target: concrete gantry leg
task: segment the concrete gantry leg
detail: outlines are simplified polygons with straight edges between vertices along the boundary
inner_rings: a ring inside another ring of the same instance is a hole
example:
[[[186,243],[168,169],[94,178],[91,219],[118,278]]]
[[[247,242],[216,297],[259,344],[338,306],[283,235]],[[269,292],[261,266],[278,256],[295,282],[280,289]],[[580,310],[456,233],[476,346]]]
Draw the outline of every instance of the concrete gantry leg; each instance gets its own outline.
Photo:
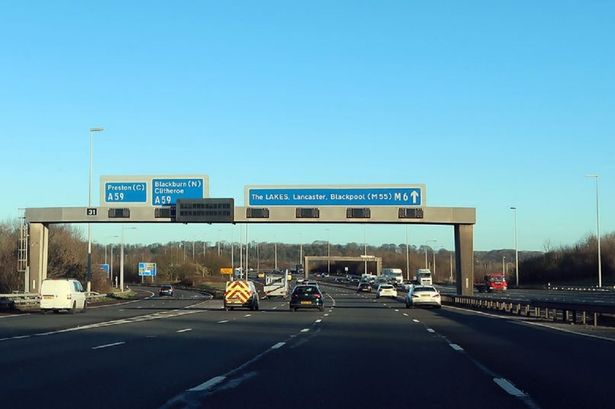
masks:
[[[473,294],[474,271],[473,248],[473,225],[454,225],[455,245],[456,282],[457,294],[472,296]]]
[[[29,291],[32,293],[36,293],[40,292],[40,287],[41,283],[47,276],[48,252],[48,229],[47,225],[40,223],[30,223],[29,240],[29,266],[30,264],[28,281],[29,285]]]

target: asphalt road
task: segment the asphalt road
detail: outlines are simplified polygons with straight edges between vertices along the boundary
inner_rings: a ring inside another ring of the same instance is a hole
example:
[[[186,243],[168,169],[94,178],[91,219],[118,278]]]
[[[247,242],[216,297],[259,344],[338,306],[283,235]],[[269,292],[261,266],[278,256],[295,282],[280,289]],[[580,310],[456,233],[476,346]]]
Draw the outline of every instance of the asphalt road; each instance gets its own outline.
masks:
[[[406,309],[396,300],[376,300],[372,294],[357,294],[347,289],[324,286],[327,302],[325,311],[309,310],[292,313],[284,300],[262,301],[261,311],[223,311],[221,301],[196,298],[189,292],[177,293],[183,299],[157,298],[92,309],[84,314],[31,314],[0,318],[0,408],[330,408],[437,407],[476,408],[611,408],[611,368],[615,367],[615,343],[609,340],[559,331],[515,318],[497,317],[446,307],[440,310]]]

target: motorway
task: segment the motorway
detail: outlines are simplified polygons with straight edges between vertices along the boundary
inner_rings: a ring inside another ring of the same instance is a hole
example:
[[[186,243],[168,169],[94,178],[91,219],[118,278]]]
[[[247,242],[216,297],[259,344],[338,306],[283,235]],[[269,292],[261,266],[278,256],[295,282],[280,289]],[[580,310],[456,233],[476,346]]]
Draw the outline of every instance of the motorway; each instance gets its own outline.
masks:
[[[177,291],[176,298],[152,298],[89,309],[85,314],[39,314],[7,315],[0,317],[0,366],[2,373],[0,408],[316,408],[450,407],[463,408],[613,408],[610,394],[612,369],[615,365],[615,341],[562,331],[515,317],[499,317],[444,306],[441,310],[405,309],[398,300],[376,299],[373,294],[358,294],[348,289],[323,285],[327,307],[324,312],[308,311],[289,312],[285,300],[262,300],[261,311],[222,311],[222,300],[209,300],[191,292]]]

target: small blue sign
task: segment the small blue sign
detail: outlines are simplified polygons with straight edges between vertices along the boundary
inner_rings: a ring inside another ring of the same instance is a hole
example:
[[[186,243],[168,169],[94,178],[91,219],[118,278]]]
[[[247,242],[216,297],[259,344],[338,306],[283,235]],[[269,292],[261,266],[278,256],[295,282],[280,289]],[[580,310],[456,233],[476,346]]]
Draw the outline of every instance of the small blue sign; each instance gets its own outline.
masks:
[[[99,269],[104,272],[107,276],[108,278],[110,270],[109,264],[99,264]]]
[[[339,188],[322,188],[249,188],[248,193],[249,206],[423,206],[423,201],[422,189],[418,187],[409,187]]]
[[[139,269],[138,275],[141,276],[150,276],[154,277],[157,276],[157,267],[156,263],[143,262],[139,262],[138,265],[138,271]]]
[[[104,202],[109,203],[145,203],[147,199],[146,196],[147,195],[146,182],[107,182],[104,186],[104,192],[105,198]]]
[[[197,199],[204,198],[205,186],[205,182],[203,178],[179,178],[175,179],[165,178],[152,179],[152,206],[162,206],[175,205],[177,199]]]

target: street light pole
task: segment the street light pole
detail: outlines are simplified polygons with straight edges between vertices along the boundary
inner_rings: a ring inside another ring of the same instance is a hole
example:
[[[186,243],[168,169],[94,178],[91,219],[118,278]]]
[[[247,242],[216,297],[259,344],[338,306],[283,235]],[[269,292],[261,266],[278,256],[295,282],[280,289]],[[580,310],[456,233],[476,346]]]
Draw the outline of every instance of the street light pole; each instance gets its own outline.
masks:
[[[124,290],[124,231],[127,230],[136,230],[136,228],[134,227],[125,227],[123,226],[121,230],[121,238],[120,259],[120,285],[119,283],[120,291],[123,292]]]
[[[408,233],[408,227],[409,226],[405,225],[405,235],[406,255],[406,266],[407,276],[407,280],[410,281],[409,253]]]
[[[432,247],[427,244],[431,242],[436,243],[437,241],[437,239],[431,239],[433,240],[428,240],[426,241],[425,254],[425,268],[428,268],[427,253],[427,247],[431,248]],[[435,252],[433,256],[434,264],[434,268],[433,275],[435,279]],[[432,252],[434,251],[432,248]]]
[[[92,206],[91,204],[92,192],[92,173],[93,151],[93,134],[96,132],[102,132],[105,128],[90,128],[89,139],[89,162],[88,185],[88,208]],[[88,294],[91,290],[92,270],[92,240],[91,225],[92,224],[88,223],[88,245],[87,268],[87,285],[86,285]]]
[[[366,232],[366,226],[365,224],[363,225],[364,229],[364,255],[367,256],[367,251]],[[367,268],[367,258],[365,258],[364,265],[364,273],[366,274],[368,273]]]
[[[598,268],[598,286],[602,288],[602,276],[601,253],[601,246],[600,227],[599,204],[599,175],[596,174],[586,175],[595,179],[596,213],[596,220],[597,242],[597,246]]]
[[[515,275],[516,287],[519,287],[519,260],[518,255],[517,222],[517,208],[515,207],[510,207],[511,210],[513,210],[514,216],[514,234],[515,256]]]

